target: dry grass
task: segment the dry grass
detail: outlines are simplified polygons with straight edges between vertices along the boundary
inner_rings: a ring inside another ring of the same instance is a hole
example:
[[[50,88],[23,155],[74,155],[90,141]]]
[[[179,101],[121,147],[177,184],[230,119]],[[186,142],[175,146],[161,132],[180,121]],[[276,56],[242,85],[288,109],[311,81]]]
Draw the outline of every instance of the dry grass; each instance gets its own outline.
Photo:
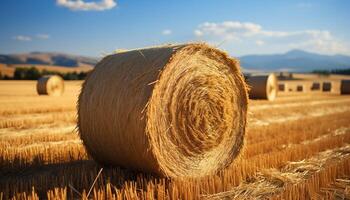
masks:
[[[350,97],[331,95],[320,95],[318,99],[306,96],[277,98],[276,102],[258,101],[250,102],[247,131],[244,151],[232,165],[216,174],[197,179],[165,179],[120,168],[105,167],[89,195],[92,199],[186,199],[240,197],[255,199],[263,198],[282,199],[297,199],[320,198],[331,199],[348,197],[349,193],[348,185],[350,164],[349,148],[350,138]],[[79,90],[79,83],[67,82],[68,93],[58,98],[38,98],[35,94],[35,82],[0,82],[0,125],[0,199],[60,199],[85,198],[101,167],[88,157],[75,129],[75,106],[76,96]],[[14,91],[25,90],[27,84],[33,84],[34,90],[20,95]],[[263,121],[265,125],[254,122]]]
[[[271,169],[264,169],[259,171],[255,175],[231,190],[220,193],[209,195],[205,195],[203,199],[263,199],[270,198],[274,196],[280,196],[287,197],[282,193],[289,187],[296,187],[300,184],[302,184],[313,176],[317,176],[318,174],[323,172],[331,174],[331,167],[335,166],[343,169],[337,172],[342,175],[350,173],[350,144],[346,145],[346,146],[325,151],[307,159],[295,162],[288,162],[285,166],[280,169],[273,168]],[[310,194],[305,195],[295,194],[293,195],[299,195],[300,199],[306,199]],[[320,182],[314,184],[325,185],[326,180],[322,183]],[[331,181],[334,177],[330,178]]]
[[[345,177],[338,178],[334,181],[326,186],[321,188],[321,195],[327,197],[324,199],[346,199],[350,199],[350,176],[343,176]]]

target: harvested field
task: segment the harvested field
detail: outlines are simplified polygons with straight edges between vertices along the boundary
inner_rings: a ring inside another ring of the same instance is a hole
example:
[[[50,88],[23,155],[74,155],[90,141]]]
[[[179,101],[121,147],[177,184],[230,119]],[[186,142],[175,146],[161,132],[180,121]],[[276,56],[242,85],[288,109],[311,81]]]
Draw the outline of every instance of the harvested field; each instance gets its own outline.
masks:
[[[292,199],[344,199],[349,198],[350,154],[350,96],[331,92],[325,93],[317,92],[283,93],[272,102],[265,100],[249,100],[247,129],[244,148],[239,156],[231,165],[215,174],[197,178],[167,179],[122,168],[103,167],[88,156],[76,129],[76,103],[82,82],[65,82],[65,91],[61,97],[37,96],[35,81],[0,81],[0,199],[140,199]]]

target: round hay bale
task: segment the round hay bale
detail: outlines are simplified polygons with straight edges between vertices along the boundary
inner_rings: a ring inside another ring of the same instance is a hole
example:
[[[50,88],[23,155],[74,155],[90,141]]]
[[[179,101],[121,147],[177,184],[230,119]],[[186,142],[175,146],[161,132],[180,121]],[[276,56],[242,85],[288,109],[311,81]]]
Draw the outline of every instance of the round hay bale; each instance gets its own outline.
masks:
[[[296,90],[298,92],[303,92],[304,88],[303,85],[297,85]]]
[[[250,75],[246,77],[249,87],[250,85],[249,97],[253,99],[268,99],[266,100],[272,101],[276,98],[277,94],[278,86],[278,82],[276,77],[275,74],[270,74],[266,75]]]
[[[37,84],[37,93],[40,95],[59,96],[60,96],[63,94],[64,90],[64,82],[62,78],[60,76],[56,75],[47,75],[38,79]]]
[[[314,91],[317,90],[315,91],[320,90],[320,83],[318,82],[313,82],[311,88],[309,88],[313,91]]]
[[[278,91],[279,91],[283,92],[287,90],[286,89],[285,85],[287,84],[283,83],[279,83],[278,86]]]
[[[350,94],[350,80],[341,80],[340,92],[342,95],[345,94]]]
[[[89,154],[97,161],[106,165],[118,166],[168,177],[198,177],[213,173],[229,165],[238,154],[242,146],[245,132],[248,97],[245,83],[241,74],[238,61],[228,57],[225,53],[204,44],[185,44],[183,45],[172,45],[127,51],[105,57],[88,76],[83,85],[78,104],[78,125],[80,136]]]
[[[329,92],[331,91],[332,87],[332,83],[330,82],[323,82],[322,87],[322,91]]]

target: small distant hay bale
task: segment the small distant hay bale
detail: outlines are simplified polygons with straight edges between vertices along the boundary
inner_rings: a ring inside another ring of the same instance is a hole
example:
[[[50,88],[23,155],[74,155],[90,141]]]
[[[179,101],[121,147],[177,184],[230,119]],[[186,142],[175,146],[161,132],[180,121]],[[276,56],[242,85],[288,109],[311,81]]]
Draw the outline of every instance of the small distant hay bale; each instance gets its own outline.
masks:
[[[59,96],[60,96],[63,94],[64,90],[64,81],[60,76],[56,75],[47,75],[38,79],[37,84],[37,93],[40,95]]]
[[[297,85],[296,90],[298,92],[303,92],[304,88],[303,85]]]
[[[330,82],[323,82],[322,87],[322,91],[326,92],[330,92],[332,88],[332,83]]]
[[[350,80],[341,80],[340,92],[342,95],[346,94],[350,94]]]
[[[315,91],[320,90],[320,86],[321,86],[319,82],[313,82],[311,88],[312,91]]]
[[[252,74],[254,75],[247,75],[246,78],[248,85],[250,86],[249,97],[253,99],[266,99],[270,101],[276,100],[275,99],[277,95],[278,86],[278,82],[276,77],[275,74],[260,75],[256,75]]]
[[[84,82],[78,103],[78,126],[80,136],[88,152],[97,162],[107,165],[118,166],[168,177],[198,177],[214,173],[230,164],[238,154],[242,147],[246,123],[248,97],[245,83],[239,68],[239,62],[220,51],[204,44],[186,44],[182,45],[171,45],[141,49],[131,50],[107,56],[101,61],[97,65]]]
[[[279,83],[278,86],[278,90],[282,92],[286,91],[286,87],[284,86],[287,84],[283,83]]]

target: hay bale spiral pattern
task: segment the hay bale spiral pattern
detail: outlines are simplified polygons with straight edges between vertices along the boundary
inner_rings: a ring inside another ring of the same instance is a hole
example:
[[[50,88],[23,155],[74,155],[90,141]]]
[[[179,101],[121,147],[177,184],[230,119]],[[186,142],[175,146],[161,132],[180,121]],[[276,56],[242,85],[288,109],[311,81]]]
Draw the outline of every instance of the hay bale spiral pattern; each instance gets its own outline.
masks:
[[[222,52],[203,44],[187,44],[183,45],[172,45],[127,51],[105,57],[90,74],[83,85],[78,104],[78,127],[81,138],[90,155],[100,163],[128,168],[170,177],[197,177],[213,173],[229,165],[238,154],[242,146],[245,131],[247,106],[247,94],[246,87],[239,68],[239,63]]]
[[[40,95],[59,96],[60,96],[63,94],[64,90],[64,82],[62,78],[60,76],[56,75],[46,75],[48,76],[44,76],[38,79],[36,87],[37,89],[37,93]]]

